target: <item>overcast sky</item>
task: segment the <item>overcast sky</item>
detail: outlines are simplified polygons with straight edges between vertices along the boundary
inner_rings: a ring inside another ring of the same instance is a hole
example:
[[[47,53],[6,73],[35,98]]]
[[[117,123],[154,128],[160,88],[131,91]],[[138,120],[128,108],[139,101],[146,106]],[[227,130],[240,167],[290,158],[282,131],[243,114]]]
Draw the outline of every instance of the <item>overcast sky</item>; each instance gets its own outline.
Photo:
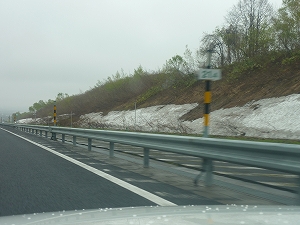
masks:
[[[183,55],[186,44],[193,51],[199,47],[199,42],[204,32],[209,32],[224,24],[224,17],[231,8],[239,0],[0,0],[0,73],[1,83],[0,98],[0,113],[28,111],[28,107],[40,100],[54,99],[59,92],[71,95],[84,92],[95,85],[98,80],[103,80],[115,73],[122,68],[125,73],[131,73],[140,65],[147,70],[156,70],[162,67],[166,60],[177,54]],[[278,8],[281,4],[281,0],[269,0],[269,2]]]

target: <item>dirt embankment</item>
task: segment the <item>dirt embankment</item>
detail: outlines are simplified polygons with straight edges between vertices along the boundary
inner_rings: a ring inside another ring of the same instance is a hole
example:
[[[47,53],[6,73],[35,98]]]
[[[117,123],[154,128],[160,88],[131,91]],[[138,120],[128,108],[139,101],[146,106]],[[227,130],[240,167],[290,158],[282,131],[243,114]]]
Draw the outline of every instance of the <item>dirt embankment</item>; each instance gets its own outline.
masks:
[[[228,108],[236,106],[242,106],[248,102],[265,98],[278,97],[298,93],[300,93],[300,60],[292,63],[292,64],[282,64],[282,58],[278,58],[276,61],[269,62],[258,68],[239,74],[237,78],[234,78],[228,74],[231,68],[222,71],[222,80],[212,82],[211,88],[212,94],[211,111],[212,111],[222,108]],[[142,107],[164,104],[174,104],[199,103],[199,106],[181,118],[185,120],[193,120],[203,116],[203,99],[205,86],[204,81],[198,81],[187,89],[174,91],[169,89],[164,91],[148,100]]]
[[[74,122],[78,120],[80,115],[93,112],[101,112],[105,115],[112,111],[133,110],[136,102],[137,108],[142,108],[159,105],[197,103],[200,105],[180,118],[183,120],[194,120],[203,116],[203,100],[205,85],[204,81],[191,82],[194,78],[173,74],[151,74],[146,76],[120,79],[105,86],[96,88],[81,95],[76,96],[68,102],[62,101],[58,104],[61,114],[65,114],[71,111],[75,112],[73,119]],[[213,81],[211,86],[212,94],[211,111],[223,108],[229,108],[237,106],[242,106],[251,101],[267,98],[283,96],[300,93],[300,51],[289,55],[280,53],[271,55],[267,55],[258,59],[253,59],[245,62],[237,63],[228,66],[222,70],[222,79],[218,81]],[[64,126],[70,124],[70,118],[64,120],[60,120],[60,125]],[[45,108],[44,111],[49,112],[53,108]],[[39,114],[46,116],[46,114]]]

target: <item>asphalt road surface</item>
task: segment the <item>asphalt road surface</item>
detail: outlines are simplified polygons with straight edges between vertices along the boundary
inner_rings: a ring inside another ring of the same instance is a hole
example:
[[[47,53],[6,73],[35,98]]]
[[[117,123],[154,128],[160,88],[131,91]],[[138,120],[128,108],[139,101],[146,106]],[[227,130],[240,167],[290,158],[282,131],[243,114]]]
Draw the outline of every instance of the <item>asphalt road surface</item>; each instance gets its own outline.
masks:
[[[260,168],[240,165],[224,162],[218,161],[214,161],[214,172],[215,174],[245,181],[252,183],[262,184],[262,185],[270,187],[295,193],[297,191],[298,185],[297,183],[298,175],[289,174]],[[201,169],[202,160],[200,158],[165,152],[154,150],[150,150],[150,157],[155,160],[197,170]],[[143,148],[136,147],[123,145],[115,143],[115,151],[122,152],[127,154],[132,155],[143,157]],[[109,143],[95,140],[93,140],[93,146],[103,149],[109,149]],[[78,144],[87,145],[86,139],[82,139],[78,138],[77,140]],[[72,137],[67,137],[68,141],[72,143]]]
[[[79,154],[69,149],[60,143],[44,138],[40,138],[36,137],[37,140],[29,140],[19,136],[20,132],[10,128],[0,128],[0,216],[35,213],[61,211],[66,210],[128,207],[143,206],[170,205],[218,205],[222,204],[221,202],[198,195],[194,193],[166,183],[159,182],[148,177],[107,163],[105,159],[96,159]],[[36,135],[26,134],[32,137]]]

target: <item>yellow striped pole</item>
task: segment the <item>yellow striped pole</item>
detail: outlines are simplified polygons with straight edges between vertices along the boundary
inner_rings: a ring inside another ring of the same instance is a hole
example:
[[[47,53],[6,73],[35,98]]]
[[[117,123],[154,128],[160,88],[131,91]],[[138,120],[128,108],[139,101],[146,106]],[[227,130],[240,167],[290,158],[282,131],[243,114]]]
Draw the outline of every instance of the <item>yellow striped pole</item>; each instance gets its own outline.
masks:
[[[54,111],[53,116],[54,126],[56,126],[56,115],[57,117],[56,112],[56,101],[54,101]]]
[[[211,81],[209,80],[205,80],[205,85],[204,102],[204,128],[203,137],[208,137],[209,131],[209,115],[210,111],[211,95]],[[207,51],[208,53],[208,57],[207,68],[210,69],[211,65],[211,57],[213,50],[214,49],[210,46],[211,48]]]
[[[205,83],[204,104],[204,130],[203,137],[208,137],[209,129],[209,115],[210,111],[211,95],[211,81],[207,80],[206,79]]]
[[[209,116],[210,111],[211,95],[212,97],[211,90],[211,80],[217,80],[221,78],[221,74],[219,70],[214,69],[213,73],[213,69],[210,69],[211,65],[211,58],[215,44],[212,42],[209,47],[207,51],[208,55],[207,62],[207,69],[200,69],[198,73],[198,79],[201,80],[205,80],[204,104],[204,114],[203,118],[204,126],[203,137],[208,138],[209,130],[210,114]],[[208,186],[212,185],[213,181],[213,163],[212,159],[208,158],[203,158],[202,167],[203,168],[201,173],[196,176],[194,180],[194,184],[197,185],[199,180],[203,173],[205,174],[204,183]]]
[[[57,117],[56,112],[56,101],[54,101],[54,105],[53,110],[54,108],[53,116],[54,126],[56,126],[56,115]],[[52,135],[51,140],[57,141],[55,140],[57,140],[56,137],[56,133],[52,132]]]

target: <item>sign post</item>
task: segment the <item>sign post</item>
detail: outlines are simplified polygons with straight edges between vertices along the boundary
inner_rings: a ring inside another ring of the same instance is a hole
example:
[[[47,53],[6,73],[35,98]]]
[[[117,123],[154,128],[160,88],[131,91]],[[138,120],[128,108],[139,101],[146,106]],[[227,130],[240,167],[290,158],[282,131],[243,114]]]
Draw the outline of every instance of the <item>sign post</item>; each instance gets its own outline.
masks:
[[[211,81],[220,80],[221,78],[221,70],[217,69],[211,69],[211,58],[213,51],[214,47],[211,43],[210,48],[207,52],[208,53],[207,64],[207,68],[199,69],[201,70],[197,71],[198,80],[205,80],[204,106],[204,117],[203,115],[204,122],[204,126],[203,137],[208,138],[209,134],[209,115],[210,111],[211,93]],[[212,160],[208,158],[204,158],[203,160],[202,169],[203,167],[202,171],[199,175],[198,174],[194,180],[195,185],[197,185],[202,173],[205,173],[205,184],[209,186],[212,184],[213,176],[212,171],[213,173],[213,164]]]
[[[53,112],[53,116],[54,126],[56,126],[56,115],[57,117],[56,110],[56,101],[54,101]],[[56,137],[56,133],[52,132],[52,135],[51,140],[57,141],[55,140],[57,140]]]
[[[53,112],[53,116],[54,126],[56,126],[56,101],[54,101]]]
[[[207,68],[199,69],[201,70],[197,71],[198,80],[205,80],[205,84],[204,103],[204,128],[203,137],[208,137],[209,133],[209,115],[210,111],[211,93],[211,81],[221,80],[221,70],[219,69],[210,69],[211,65],[211,57],[213,50],[211,49],[209,50],[208,51],[208,64]]]

